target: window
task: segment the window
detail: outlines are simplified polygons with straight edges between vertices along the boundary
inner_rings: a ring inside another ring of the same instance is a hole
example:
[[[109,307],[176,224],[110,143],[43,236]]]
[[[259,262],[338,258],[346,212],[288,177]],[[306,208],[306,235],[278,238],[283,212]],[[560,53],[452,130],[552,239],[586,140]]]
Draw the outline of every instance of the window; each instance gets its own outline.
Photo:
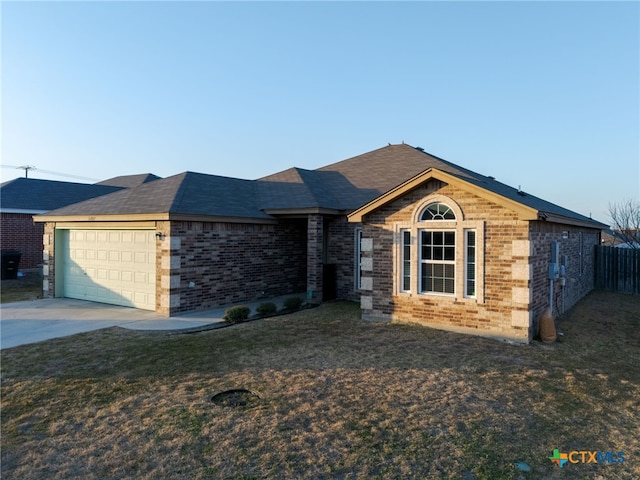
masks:
[[[405,291],[410,291],[411,285],[411,232],[408,230],[401,230],[402,244],[402,285],[401,290],[407,292]]]
[[[476,230],[465,230],[465,297],[476,297]]]
[[[441,203],[432,203],[426,207],[422,214],[420,218],[421,221],[440,220],[456,220],[455,214],[450,207],[445,204]]]
[[[396,238],[394,289],[397,294],[406,295],[433,295],[484,302],[484,280],[482,268],[484,261],[484,220],[465,220],[463,213],[459,206],[449,198],[439,195],[432,195],[431,199],[415,210],[411,222],[397,223]]]
[[[438,293],[455,294],[455,231],[438,231],[420,230],[420,249],[421,253],[420,264],[420,293]]]

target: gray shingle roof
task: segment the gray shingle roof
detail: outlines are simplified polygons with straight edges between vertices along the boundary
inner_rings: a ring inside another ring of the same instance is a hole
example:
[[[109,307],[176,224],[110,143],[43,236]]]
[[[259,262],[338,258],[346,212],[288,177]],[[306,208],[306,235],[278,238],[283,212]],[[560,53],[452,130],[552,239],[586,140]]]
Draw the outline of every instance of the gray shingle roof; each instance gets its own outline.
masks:
[[[480,174],[464,168],[425,152],[422,149],[403,144],[389,146],[321,168],[319,171],[331,171],[340,173],[346,181],[343,185],[350,184],[358,187],[358,191],[346,189],[342,192],[345,209],[356,209],[413,177],[429,169],[434,168],[448,173],[470,183],[506,198],[544,213],[560,216],[579,221],[592,223],[597,226],[602,224],[582,215],[502,183],[491,177]],[[367,196],[364,192],[368,190],[372,196],[364,201]],[[335,184],[326,185],[330,192]],[[333,192],[337,196],[341,193]]]
[[[5,210],[23,210],[29,212],[41,212],[48,211],[96,197],[108,194],[122,189],[122,187],[105,185],[98,185],[27,178],[18,178],[0,184],[0,209]]]
[[[525,194],[492,178],[471,171],[406,144],[391,145],[314,170],[291,168],[253,181],[189,172],[162,179],[158,179],[96,199],[86,201],[51,212],[56,215],[91,215],[169,213],[192,215],[256,218],[272,218],[264,210],[320,208],[349,212],[359,208],[410,179],[432,168],[446,172],[472,184],[536,210],[584,222],[592,222],[596,228],[600,224],[584,216],[529,194]]]
[[[119,176],[104,180],[96,183],[96,185],[106,185],[122,187],[126,188],[130,188],[138,186],[142,184],[150,182],[162,178],[150,173],[145,173],[147,174],[142,174]]]
[[[302,208],[319,207],[319,202],[304,177],[308,171],[298,168],[291,168],[270,176],[264,177],[256,181],[257,190],[259,197],[260,204],[265,210],[284,209],[288,209],[293,207]]]
[[[58,216],[73,215],[109,215],[160,214],[165,213],[176,214],[258,218],[271,218],[258,207],[255,182],[246,180],[189,172],[185,172],[177,175],[143,184],[137,187],[119,191],[103,197],[92,199],[56,210],[49,214]]]

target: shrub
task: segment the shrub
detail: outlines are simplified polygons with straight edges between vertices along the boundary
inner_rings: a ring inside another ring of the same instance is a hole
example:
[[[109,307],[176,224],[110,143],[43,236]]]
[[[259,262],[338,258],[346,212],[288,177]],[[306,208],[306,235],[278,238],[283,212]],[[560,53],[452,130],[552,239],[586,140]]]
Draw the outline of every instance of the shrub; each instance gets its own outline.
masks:
[[[299,297],[289,297],[291,298],[287,298],[284,302],[284,309],[290,311],[294,311],[300,309],[303,303],[303,299]]]
[[[227,322],[234,324],[243,322],[247,320],[251,311],[249,307],[243,306],[235,306],[227,309],[223,318]]]
[[[260,316],[265,316],[274,314],[277,310],[277,308],[275,304],[271,302],[267,302],[265,303],[261,303],[256,309],[257,314]]]

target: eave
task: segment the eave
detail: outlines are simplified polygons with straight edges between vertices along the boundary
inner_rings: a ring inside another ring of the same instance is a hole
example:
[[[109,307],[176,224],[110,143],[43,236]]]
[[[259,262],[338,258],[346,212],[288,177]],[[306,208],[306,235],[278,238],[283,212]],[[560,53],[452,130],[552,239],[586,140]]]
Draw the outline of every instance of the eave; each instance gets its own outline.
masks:
[[[311,214],[328,215],[332,215],[337,216],[346,214],[341,210],[318,207],[309,207],[307,208],[294,208],[272,209],[267,209],[263,210],[266,214],[278,217],[303,217]]]
[[[580,227],[589,228],[596,230],[603,230],[609,228],[609,226],[601,223],[594,220],[584,221],[577,219],[558,215],[545,212],[540,212],[537,220],[548,222]]]
[[[106,222],[137,222],[160,221],[186,221],[216,223],[239,223],[262,224],[276,224],[278,219],[272,218],[226,216],[202,215],[171,213],[163,213],[131,214],[103,215],[37,215],[33,217],[35,222],[45,222],[81,223],[90,224],[98,222],[102,224]]]
[[[46,212],[50,210],[27,209],[5,208],[1,208],[0,213],[15,214],[28,214],[37,215],[46,213]]]

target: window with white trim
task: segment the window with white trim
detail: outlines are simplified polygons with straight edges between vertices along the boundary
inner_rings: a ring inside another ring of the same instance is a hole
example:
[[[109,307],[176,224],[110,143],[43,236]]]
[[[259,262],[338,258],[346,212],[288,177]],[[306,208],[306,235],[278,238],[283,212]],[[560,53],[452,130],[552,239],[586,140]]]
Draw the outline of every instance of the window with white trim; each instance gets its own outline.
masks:
[[[424,230],[420,230],[420,280],[419,293],[432,293],[455,294],[455,272],[456,268],[455,255],[455,231]]]
[[[441,203],[432,203],[426,207],[422,214],[420,218],[421,221],[438,220],[456,220],[455,214],[449,206],[445,204]]]
[[[401,290],[405,292],[410,291],[411,287],[411,234],[410,230],[403,229],[401,232],[402,246],[401,255],[402,257],[401,262],[402,276],[401,285]]]
[[[464,260],[465,272],[465,297],[470,297],[472,298],[476,296],[476,230],[466,229],[468,230],[464,230],[465,240],[465,256]]]
[[[411,223],[397,224],[397,239],[395,279],[396,284],[395,291],[399,294],[438,295],[457,299],[464,298],[484,303],[484,283],[482,267],[484,263],[484,221],[464,220],[462,211],[458,205],[449,198],[438,195],[432,195],[433,201],[424,203],[416,209]]]

